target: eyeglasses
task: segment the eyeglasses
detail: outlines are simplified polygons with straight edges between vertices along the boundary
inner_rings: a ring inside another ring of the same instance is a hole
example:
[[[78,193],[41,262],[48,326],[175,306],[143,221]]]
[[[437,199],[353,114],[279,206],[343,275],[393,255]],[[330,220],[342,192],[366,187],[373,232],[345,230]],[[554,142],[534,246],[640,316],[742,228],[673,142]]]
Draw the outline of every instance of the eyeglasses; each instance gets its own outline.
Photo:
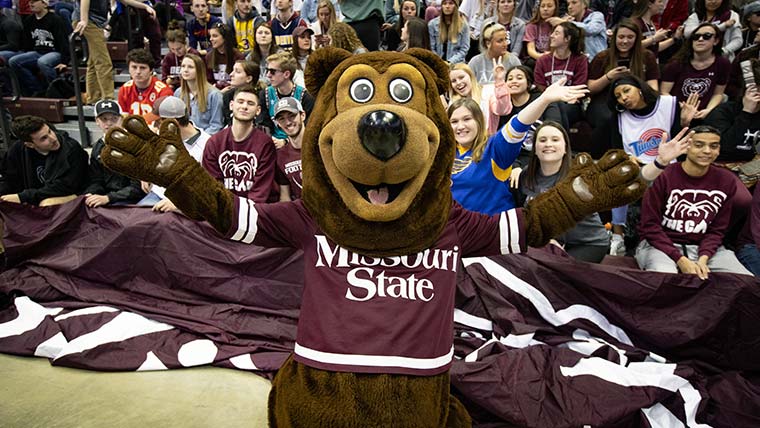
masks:
[[[266,74],[273,74],[271,75],[278,74],[276,73],[283,71],[281,70],[270,68],[266,68]]]
[[[715,35],[715,33],[700,33],[698,34],[696,33],[691,36],[692,41],[702,40],[707,41],[711,40]]]

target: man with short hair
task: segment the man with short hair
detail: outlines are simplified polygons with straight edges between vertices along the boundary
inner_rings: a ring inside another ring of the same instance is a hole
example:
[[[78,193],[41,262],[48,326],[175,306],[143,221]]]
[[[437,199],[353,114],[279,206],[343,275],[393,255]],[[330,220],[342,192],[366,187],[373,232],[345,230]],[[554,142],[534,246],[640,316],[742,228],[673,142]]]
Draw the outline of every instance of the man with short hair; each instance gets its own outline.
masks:
[[[293,38],[292,34],[296,27],[300,26],[307,27],[308,25],[306,21],[300,17],[299,13],[293,10],[293,0],[276,0],[276,4],[277,12],[270,22],[273,36],[273,43],[278,45],[283,49],[288,51],[292,49],[293,42]]]
[[[141,189],[139,181],[116,173],[104,167],[99,158],[105,145],[103,136],[94,145],[90,156],[89,183],[84,192],[85,196],[85,204],[90,207],[96,207],[111,204],[129,204],[137,202],[146,195]],[[94,107],[95,121],[104,134],[109,130],[121,124],[121,110],[117,102],[111,99],[98,101]]]
[[[699,126],[692,129],[694,133],[684,161],[667,167],[643,196],[639,227],[640,243],[634,255],[641,269],[664,272],[695,274],[706,280],[710,271],[731,272],[752,275],[737,259],[733,252],[723,247],[722,242],[730,221],[733,198],[737,191],[738,180],[730,171],[712,165],[720,152],[720,132],[711,126]]]
[[[268,128],[277,147],[281,147],[286,142],[287,136],[273,121],[275,107],[280,99],[284,97],[292,97],[300,101],[308,117],[314,107],[314,98],[308,93],[304,87],[296,85],[293,80],[297,67],[297,60],[289,52],[279,52],[268,57],[266,73],[270,84],[263,90],[259,92],[259,99],[262,103],[259,123]]]
[[[276,154],[272,139],[254,126],[254,120],[261,109],[255,89],[249,84],[236,89],[230,107],[233,117],[231,125],[213,136],[208,142],[204,153],[202,165],[210,174],[236,195],[258,202],[273,202],[278,200],[278,191],[275,184]]]
[[[19,139],[9,150],[2,166],[2,180],[0,184],[0,200],[8,202],[47,205],[65,202],[76,197],[86,183],[87,175],[87,155],[79,143],[72,139],[64,132],[58,132],[43,119],[36,116],[20,116],[13,120],[11,127],[12,133]]]
[[[217,16],[210,15],[207,0],[192,0],[191,6],[191,10],[194,16],[187,21],[186,26],[189,42],[188,44],[190,48],[197,49],[201,57],[204,58],[210,47],[210,42],[209,31],[213,26],[222,21]]]
[[[172,88],[154,76],[153,71],[155,64],[151,53],[144,49],[132,49],[127,56],[127,62],[131,79],[127,82],[119,89],[118,98],[118,103],[123,111],[133,115],[148,116],[153,110],[153,105],[156,100],[164,96],[169,96],[173,95]]]
[[[9,57],[4,54],[8,64],[17,74],[23,95],[43,96],[49,83],[57,78],[57,73],[65,68],[69,60],[69,50],[68,35],[65,29],[65,23],[62,17],[49,11],[47,0],[33,0],[29,3],[33,14],[22,18],[23,28],[21,39],[21,52]],[[36,73],[39,69],[46,82],[40,82]]]
[[[156,129],[160,126],[160,122],[164,120],[174,119],[178,123],[180,136],[188,152],[194,159],[200,163],[207,143],[211,136],[202,130],[195,127],[189,119],[189,115],[187,106],[180,98],[173,96],[167,96],[158,99],[154,105],[159,117],[153,125]],[[162,212],[177,211],[177,207],[165,196],[165,188],[157,185],[145,182],[141,182],[142,188],[147,194],[143,199],[138,202],[138,205],[152,205],[153,211]]]
[[[301,149],[305,126],[305,112],[300,102],[291,96],[279,100],[275,110],[275,121],[287,136],[287,143],[277,150],[277,162],[276,181],[280,189],[280,201],[287,201],[300,199],[302,186]]]

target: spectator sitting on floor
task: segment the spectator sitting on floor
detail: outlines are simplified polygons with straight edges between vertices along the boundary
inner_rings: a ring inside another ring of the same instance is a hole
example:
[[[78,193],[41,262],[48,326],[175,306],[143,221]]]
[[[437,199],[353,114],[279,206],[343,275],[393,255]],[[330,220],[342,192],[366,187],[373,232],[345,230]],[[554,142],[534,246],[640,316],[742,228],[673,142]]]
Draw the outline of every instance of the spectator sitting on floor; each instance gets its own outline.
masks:
[[[721,136],[717,129],[707,126],[698,126],[692,129],[693,136],[684,161],[668,166],[647,191],[643,198],[639,228],[640,242],[635,255],[637,262],[642,269],[663,272],[696,274],[701,279],[707,279],[709,272],[729,272],[752,275],[737,259],[733,252],[723,247],[722,242],[730,222],[733,198],[740,183],[728,170],[712,165],[720,152]]]
[[[0,200],[7,202],[35,204],[42,206],[63,203],[75,198],[85,186],[87,178],[87,155],[79,143],[72,139],[65,132],[58,132],[42,118],[35,116],[19,116],[13,120],[11,127],[12,133],[19,139],[10,148],[0,169],[2,180],[0,184]]]
[[[233,100],[230,106],[233,116],[232,124],[211,138],[205,148],[202,164],[209,174],[220,182],[237,196],[250,199],[257,203],[278,201],[279,191],[275,183],[276,159],[275,147],[270,136],[254,127],[254,120],[261,109],[256,91],[251,85],[245,85],[235,90]]]
[[[188,54],[181,62],[181,83],[174,95],[182,100],[189,108],[189,117],[194,126],[212,135],[223,128],[222,108],[223,94],[207,82],[205,74],[205,65],[202,59],[196,55]]]
[[[210,135],[194,126],[189,117],[186,104],[181,99],[174,96],[167,96],[156,101],[155,109],[158,113],[159,118],[153,126],[157,129],[161,120],[174,119],[178,122],[180,136],[186,148],[191,156],[200,163],[208,140]],[[149,183],[141,182],[141,187],[147,194],[143,199],[138,202],[138,205],[151,205],[153,211],[160,212],[177,211],[176,207],[169,199],[165,197],[165,188]]]
[[[536,129],[532,153],[526,169],[522,171],[519,179],[518,196],[518,206],[524,206],[537,196],[555,186],[557,182],[566,177],[570,170],[572,162],[572,155],[568,133],[558,122],[546,121]],[[600,263],[608,252],[609,244],[609,236],[597,212],[579,221],[576,226],[562,235],[555,238],[557,242],[569,254],[579,260],[595,263]]]
[[[65,24],[62,17],[49,11],[47,0],[32,0],[29,4],[32,11],[31,15],[26,16],[22,19],[23,29],[21,36],[21,52],[5,51],[0,52],[0,55],[17,75],[23,96],[43,96],[50,82],[56,79],[58,72],[66,68],[66,64],[69,60],[69,48],[68,35],[65,30]],[[37,75],[38,70],[45,81],[40,81]]]
[[[115,173],[104,167],[100,161],[100,155],[105,144],[103,136],[94,145],[90,156],[89,183],[84,192],[85,196],[85,204],[90,207],[96,207],[111,204],[134,204],[144,197],[145,193],[141,190],[140,181]],[[101,100],[94,105],[95,122],[105,135],[108,130],[121,124],[121,110],[117,102],[113,100]]]
[[[153,75],[153,70],[155,63],[151,54],[146,49],[132,49],[127,55],[127,61],[129,72],[131,79],[120,88],[118,94],[118,102],[122,111],[132,115],[148,116],[153,110],[153,106],[156,100],[164,96],[168,96],[173,94],[171,88],[165,83],[161,81]]]
[[[270,84],[259,93],[258,97],[261,103],[261,110],[259,123],[268,128],[277,147],[284,145],[287,136],[272,120],[277,102],[283,97],[293,97],[301,102],[306,112],[308,118],[314,105],[314,97],[307,92],[305,88],[296,84],[293,80],[297,67],[295,58],[288,52],[280,52],[267,58],[268,67],[266,71]]]
[[[277,169],[275,178],[280,190],[280,201],[288,201],[300,199],[303,180],[301,164],[301,148],[305,127],[305,112],[300,102],[293,97],[281,98],[277,104],[275,112],[275,120],[287,136],[287,144],[277,150]]]

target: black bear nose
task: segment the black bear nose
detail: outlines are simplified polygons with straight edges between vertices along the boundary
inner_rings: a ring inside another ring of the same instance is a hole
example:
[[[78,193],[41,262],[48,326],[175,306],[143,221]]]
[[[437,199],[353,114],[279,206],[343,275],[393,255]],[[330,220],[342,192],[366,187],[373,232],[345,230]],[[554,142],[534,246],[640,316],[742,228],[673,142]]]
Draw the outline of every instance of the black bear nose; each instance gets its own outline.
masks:
[[[359,122],[358,131],[359,137],[362,144],[373,156],[383,161],[386,161],[394,156],[402,149],[405,142],[406,132],[405,126],[403,120],[396,114],[388,111],[380,110],[367,113],[363,116]]]

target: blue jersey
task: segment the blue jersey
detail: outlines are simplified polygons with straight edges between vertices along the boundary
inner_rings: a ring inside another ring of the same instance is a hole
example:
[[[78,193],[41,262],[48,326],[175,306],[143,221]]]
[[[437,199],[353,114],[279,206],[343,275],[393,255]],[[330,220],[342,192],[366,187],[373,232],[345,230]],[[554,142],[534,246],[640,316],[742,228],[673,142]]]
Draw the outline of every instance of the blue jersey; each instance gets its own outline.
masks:
[[[515,203],[509,188],[509,179],[511,172],[511,166],[519,154],[529,126],[521,123],[517,120],[517,116],[513,116],[510,121],[488,140],[481,160],[477,163],[473,161],[471,150],[458,146],[452,169],[452,182],[451,186],[453,197],[460,205],[469,210],[491,215],[499,213],[514,208]]]

